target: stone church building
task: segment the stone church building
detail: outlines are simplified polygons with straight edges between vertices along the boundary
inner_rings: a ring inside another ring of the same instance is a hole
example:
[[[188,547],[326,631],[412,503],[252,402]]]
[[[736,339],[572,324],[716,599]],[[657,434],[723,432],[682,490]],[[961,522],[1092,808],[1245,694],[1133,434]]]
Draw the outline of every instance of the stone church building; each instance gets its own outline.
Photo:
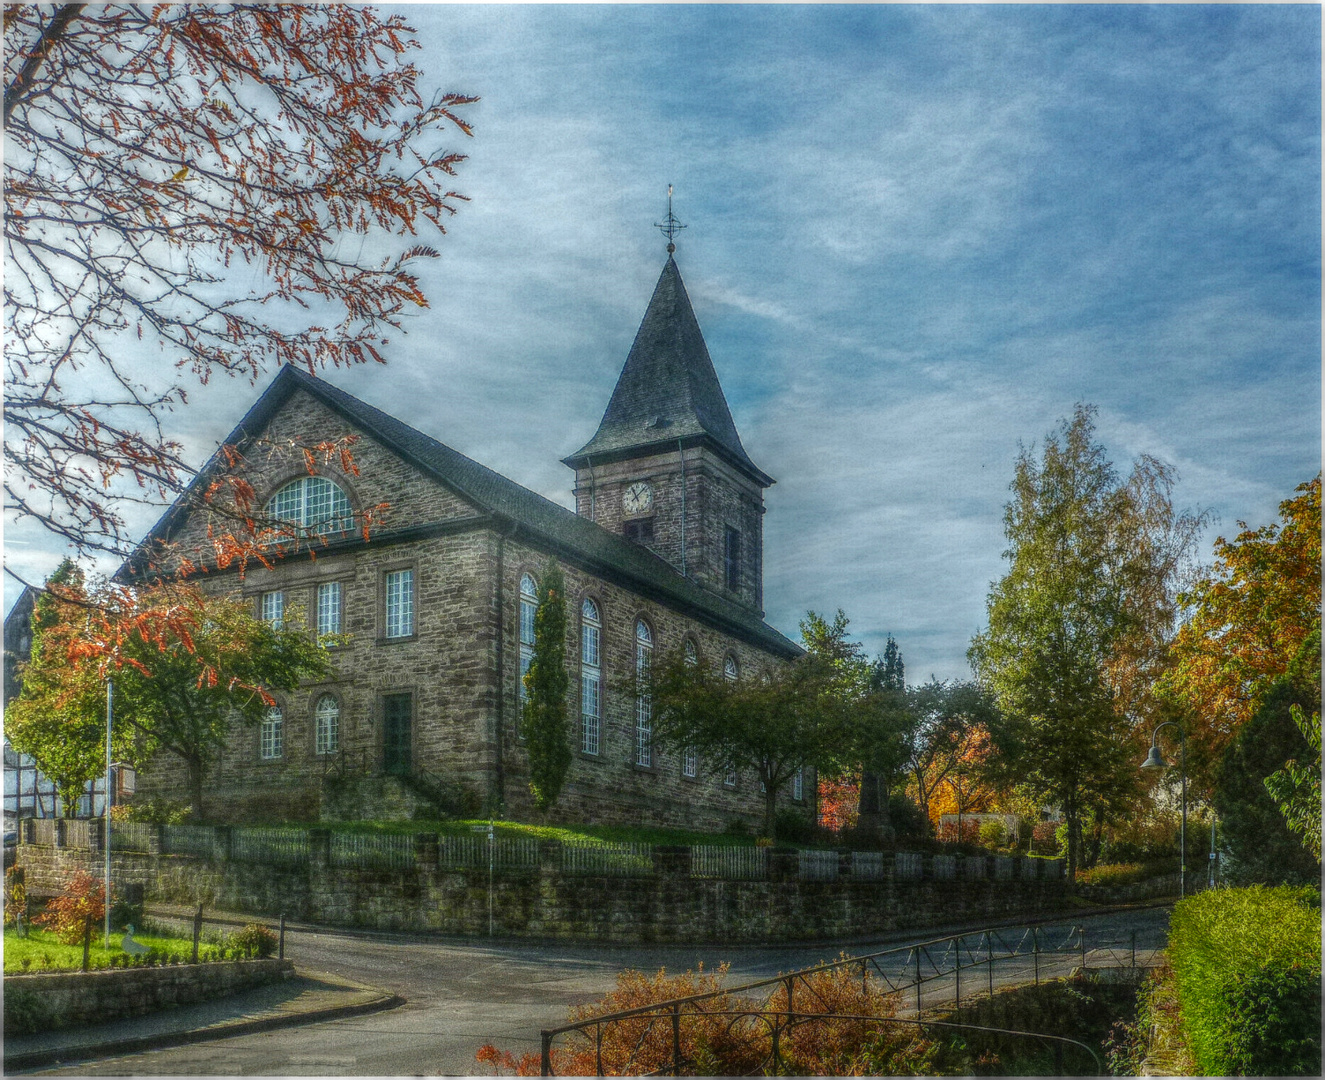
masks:
[[[762,620],[763,490],[774,481],[751,461],[742,445],[675,262],[669,255],[596,434],[564,461],[575,474],[573,513],[320,379],[284,366],[226,441],[244,453],[244,475],[271,516],[299,524],[319,538],[312,548],[246,572],[213,569],[202,579],[209,588],[241,592],[262,619],[303,618],[311,632],[332,636],[333,675],[282,697],[257,729],[237,727],[206,786],[207,816],[223,820],[300,820],[428,811],[430,802],[456,813],[498,812],[517,819],[531,814],[527,757],[520,733],[521,675],[531,659],[536,582],[550,557],[565,574],[574,759],[553,819],[599,823],[649,823],[715,829],[762,820],[758,777],[652,743],[650,704],[626,689],[638,669],[679,648],[742,679],[799,654],[800,648]],[[187,496],[166,513],[119,576],[126,581],[143,574],[147,556],[161,545],[200,564],[210,562],[206,515]],[[257,448],[308,444],[354,435],[354,474],[327,463],[311,476],[304,462]],[[162,753],[139,776],[139,797],[185,797],[185,777],[170,755]],[[809,808],[814,778],[807,773],[784,793],[788,805]],[[354,516],[384,503],[387,508],[365,539]],[[195,482],[200,488],[227,466],[218,454]]]

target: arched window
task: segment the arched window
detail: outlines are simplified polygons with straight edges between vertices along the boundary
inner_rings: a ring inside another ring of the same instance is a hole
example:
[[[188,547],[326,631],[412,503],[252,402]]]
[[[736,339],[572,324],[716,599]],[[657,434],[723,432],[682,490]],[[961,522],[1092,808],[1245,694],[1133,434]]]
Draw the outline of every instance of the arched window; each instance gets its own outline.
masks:
[[[693,638],[686,638],[684,642],[683,648],[685,663],[689,666],[696,666],[699,662],[698,648]]]
[[[728,680],[735,681],[739,679],[739,668],[735,657],[728,655],[724,662],[723,675]]]
[[[264,512],[270,517],[298,527],[302,534],[320,535],[349,531],[354,525],[353,510],[347,494],[336,484],[321,476],[303,476],[283,486],[268,501]]]
[[[597,604],[591,599],[586,598],[582,603],[581,616],[581,702],[582,724],[582,751],[587,754],[599,754],[601,721],[601,616]]]
[[[636,670],[637,692],[636,698],[637,710],[637,747],[636,764],[642,767],[652,767],[652,705],[649,685],[654,638],[649,627],[642,619],[636,622]]]
[[[519,679],[517,695],[518,706],[516,722],[517,732],[522,729],[523,709],[527,695],[524,678],[529,670],[533,657],[535,637],[535,619],[537,608],[537,583],[531,574],[523,574],[520,580],[519,617],[519,654],[520,658]]]
[[[270,706],[260,726],[260,757],[265,760],[272,760],[281,758],[283,754],[283,714],[280,706]]]
[[[325,694],[318,699],[315,708],[315,752],[319,755],[327,755],[334,754],[338,751],[340,704],[336,697],[330,694]]]

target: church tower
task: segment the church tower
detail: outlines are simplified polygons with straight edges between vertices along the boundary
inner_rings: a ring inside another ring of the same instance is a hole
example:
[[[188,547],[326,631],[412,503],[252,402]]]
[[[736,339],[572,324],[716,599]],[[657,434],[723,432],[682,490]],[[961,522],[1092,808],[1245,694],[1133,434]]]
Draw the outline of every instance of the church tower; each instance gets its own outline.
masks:
[[[688,578],[762,615],[762,540],[763,490],[775,481],[751,462],[742,445],[669,245],[669,255],[596,434],[583,448],[562,460],[576,471],[576,513],[651,549]]]

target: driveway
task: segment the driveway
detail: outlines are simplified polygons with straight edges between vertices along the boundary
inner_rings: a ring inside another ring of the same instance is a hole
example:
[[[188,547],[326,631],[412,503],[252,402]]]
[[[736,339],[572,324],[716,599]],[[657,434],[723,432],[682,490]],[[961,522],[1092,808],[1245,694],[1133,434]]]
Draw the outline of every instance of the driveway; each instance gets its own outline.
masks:
[[[629,948],[570,944],[485,943],[472,940],[306,927],[288,929],[286,954],[303,968],[329,972],[393,991],[407,1000],[403,1007],[377,1014],[53,1068],[45,1072],[84,1075],[467,1075],[481,1071],[474,1058],[477,1047],[490,1042],[515,1053],[539,1050],[539,1029],[563,1024],[570,1007],[596,999],[612,988],[621,969],[680,972],[702,963],[706,971],[730,963],[728,986],[835,959],[843,949],[857,955],[908,943],[901,937],[884,942],[763,948],[710,946]],[[1075,919],[1042,932],[1044,940],[1065,937],[1072,922],[1086,926],[1088,949],[1114,941],[1121,957],[1127,955],[1133,930],[1142,953],[1165,945],[1169,909],[1160,907]],[[964,984],[964,993],[980,989],[983,973]],[[936,930],[909,937],[913,941],[934,938],[949,932]],[[1061,974],[1078,962],[1069,956],[1056,961]],[[1110,963],[1105,954],[1092,952],[1091,965]],[[1013,963],[996,980],[1015,979]]]

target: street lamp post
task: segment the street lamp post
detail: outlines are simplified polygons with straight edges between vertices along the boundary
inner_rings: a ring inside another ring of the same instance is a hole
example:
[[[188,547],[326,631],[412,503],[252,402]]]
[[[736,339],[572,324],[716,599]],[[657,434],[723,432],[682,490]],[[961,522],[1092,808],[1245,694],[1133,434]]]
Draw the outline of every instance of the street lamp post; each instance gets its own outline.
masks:
[[[1152,733],[1152,743],[1146,759],[1141,765],[1141,769],[1162,769],[1169,766],[1157,747],[1157,738],[1159,731],[1168,726],[1175,726],[1179,727],[1180,743],[1181,796],[1180,861],[1180,897],[1185,897],[1186,860],[1185,855],[1185,836],[1187,816],[1187,780],[1185,768],[1185,728],[1176,721],[1166,721],[1157,726]]]

